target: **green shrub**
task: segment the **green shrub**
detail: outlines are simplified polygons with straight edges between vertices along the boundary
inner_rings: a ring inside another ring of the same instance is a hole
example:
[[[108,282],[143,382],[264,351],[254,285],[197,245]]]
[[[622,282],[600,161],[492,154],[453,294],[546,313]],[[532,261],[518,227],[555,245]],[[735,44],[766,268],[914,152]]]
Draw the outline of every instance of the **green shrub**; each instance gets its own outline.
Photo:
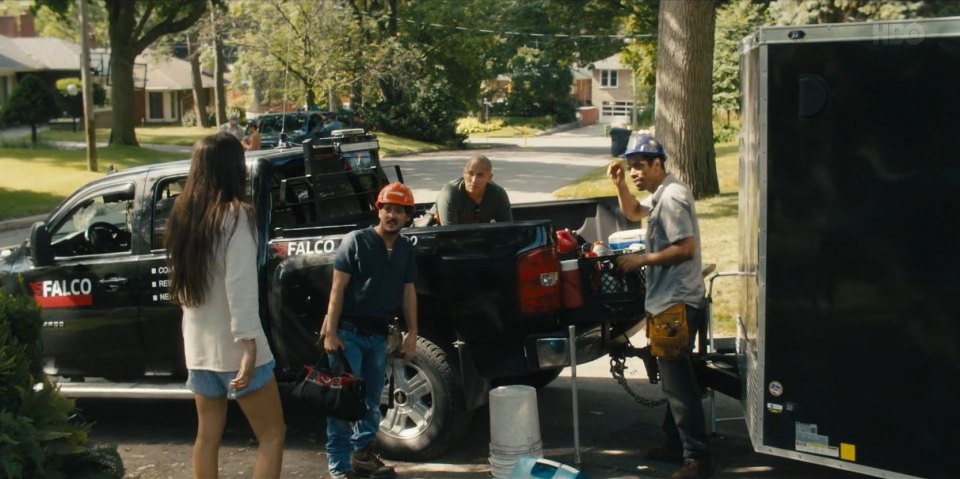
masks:
[[[55,386],[47,380],[42,371],[42,347],[40,338],[41,318],[39,309],[30,295],[11,295],[0,293],[0,478],[76,478],[91,479],[122,478],[124,473],[121,459],[115,448],[88,444],[89,425],[77,420],[74,401],[60,396]]]
[[[427,75],[419,78],[405,87],[398,98],[381,102],[371,109],[363,109],[358,113],[368,120],[368,125],[373,129],[408,138],[435,143],[458,146],[467,138],[456,130],[457,119],[464,115],[461,103],[451,93],[445,80]]]
[[[181,119],[181,125],[185,127],[197,127],[201,126],[197,120],[196,113],[194,108],[189,108],[183,112]],[[208,109],[206,110],[207,122],[208,125],[216,125],[215,113]]]
[[[47,122],[51,119],[61,116],[62,112],[58,94],[53,87],[35,75],[29,73],[19,82],[5,102],[0,112],[0,121],[9,124],[19,123],[30,126],[32,143],[36,146],[37,138],[36,129],[37,125]]]
[[[63,78],[56,81],[56,88],[61,95],[61,102],[65,98],[71,97],[68,90],[69,85],[74,85],[80,91],[82,91],[82,81],[78,78]],[[92,82],[93,104],[97,106],[103,106],[106,102],[107,97],[105,89],[100,83]],[[78,94],[74,96],[79,99],[80,107],[78,116],[82,116],[82,95]]]
[[[731,123],[731,124],[713,124],[714,139],[714,143],[723,143],[735,141],[738,141],[740,130],[739,125]]]
[[[485,123],[481,122],[476,117],[466,117],[457,120],[456,133],[464,135],[469,135],[475,133],[480,133],[493,131],[501,129],[505,126],[503,120],[497,119],[492,119]]]

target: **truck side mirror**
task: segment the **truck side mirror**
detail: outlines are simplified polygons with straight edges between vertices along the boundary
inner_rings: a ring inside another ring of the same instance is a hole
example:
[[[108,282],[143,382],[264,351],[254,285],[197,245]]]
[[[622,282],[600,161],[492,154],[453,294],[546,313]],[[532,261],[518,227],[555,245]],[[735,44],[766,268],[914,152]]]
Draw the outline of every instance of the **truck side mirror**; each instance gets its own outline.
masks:
[[[46,266],[53,264],[54,255],[51,246],[51,237],[49,232],[45,223],[41,221],[33,224],[30,231],[29,242],[30,257],[35,267]]]

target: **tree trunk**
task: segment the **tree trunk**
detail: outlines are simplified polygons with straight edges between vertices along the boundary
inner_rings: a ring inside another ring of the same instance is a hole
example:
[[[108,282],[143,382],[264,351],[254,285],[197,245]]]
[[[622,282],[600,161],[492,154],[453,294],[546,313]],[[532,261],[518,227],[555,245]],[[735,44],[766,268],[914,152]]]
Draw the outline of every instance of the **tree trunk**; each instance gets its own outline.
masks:
[[[224,79],[225,61],[223,55],[222,41],[219,30],[218,25],[216,8],[211,4],[211,22],[213,30],[215,60],[214,63],[214,73],[215,83],[214,87],[216,107],[216,115],[217,125],[221,125],[227,122],[227,114],[226,97],[224,83]]]
[[[389,104],[399,104],[402,100],[403,94],[391,79],[384,78],[379,81],[379,85],[384,101]],[[381,27],[381,34],[386,38],[394,38],[397,33],[397,4],[396,0],[388,0],[386,5],[389,9],[388,16],[388,20],[385,33]],[[380,41],[384,40],[381,37]]]
[[[137,53],[131,41],[131,37],[135,24],[136,6],[134,2],[116,2],[112,7],[110,15],[116,17],[115,21],[111,20],[109,28],[111,47],[110,62],[112,117],[112,128],[110,136],[110,145],[118,145],[139,146],[135,132],[135,127],[139,122],[135,117],[133,68]]]
[[[37,147],[38,138],[37,135],[37,124],[35,123],[30,123],[31,129],[31,135],[32,147],[35,148]]]
[[[202,75],[199,57],[199,51],[196,31],[187,35],[187,44],[188,56],[191,66],[192,86],[194,105],[194,111],[197,121],[196,125],[205,128],[211,127],[206,110],[207,104],[207,93],[202,84]]]
[[[130,46],[117,42],[112,42],[110,61],[111,65],[111,91],[113,120],[110,141],[110,145],[118,145],[139,146],[135,132],[135,125],[139,124],[139,119],[135,118],[133,66],[136,55]]]
[[[712,73],[714,38],[714,2],[699,1],[668,0],[660,2],[657,63],[655,132],[668,154],[668,166],[698,199],[719,194],[712,126]]]
[[[307,81],[303,81],[303,85],[305,92],[305,105],[307,110],[313,110],[316,105],[316,99],[314,91],[311,85]]]
[[[251,83],[253,88],[252,91],[252,104],[249,110],[256,113],[260,113],[261,109],[260,105],[261,105],[263,101],[262,96],[262,81],[257,78],[256,79],[252,79]]]

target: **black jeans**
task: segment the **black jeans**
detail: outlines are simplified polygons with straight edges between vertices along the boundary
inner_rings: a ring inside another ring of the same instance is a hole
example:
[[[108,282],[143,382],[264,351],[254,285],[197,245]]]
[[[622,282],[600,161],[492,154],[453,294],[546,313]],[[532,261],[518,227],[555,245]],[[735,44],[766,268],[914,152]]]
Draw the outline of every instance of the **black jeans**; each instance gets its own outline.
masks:
[[[673,360],[658,359],[663,392],[667,400],[667,408],[662,427],[667,439],[666,445],[671,448],[682,449],[684,458],[697,459],[710,459],[710,450],[705,425],[705,417],[701,400],[701,391],[690,358],[698,332],[704,321],[704,311],[687,305],[686,310],[690,341],[685,355]]]

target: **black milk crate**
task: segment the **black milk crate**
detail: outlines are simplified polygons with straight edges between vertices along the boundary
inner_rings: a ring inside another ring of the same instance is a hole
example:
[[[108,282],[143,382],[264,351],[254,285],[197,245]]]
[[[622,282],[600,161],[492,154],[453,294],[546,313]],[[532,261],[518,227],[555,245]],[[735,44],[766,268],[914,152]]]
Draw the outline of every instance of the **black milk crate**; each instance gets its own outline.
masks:
[[[602,304],[616,314],[627,315],[643,314],[644,310],[645,288],[645,276],[643,270],[632,272],[624,272],[616,264],[617,255],[580,258],[578,264],[581,280],[581,287],[585,305],[596,304]]]

